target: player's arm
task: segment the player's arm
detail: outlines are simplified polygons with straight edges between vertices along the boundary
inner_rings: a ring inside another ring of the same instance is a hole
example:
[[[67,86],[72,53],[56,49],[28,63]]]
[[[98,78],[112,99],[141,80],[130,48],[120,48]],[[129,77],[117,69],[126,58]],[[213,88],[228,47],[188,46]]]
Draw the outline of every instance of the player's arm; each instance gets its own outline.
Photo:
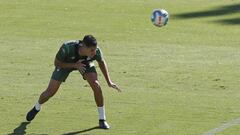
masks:
[[[100,69],[102,72],[108,85],[111,84],[111,81],[108,70],[105,60],[100,60],[102,61],[98,61],[98,66],[99,64]]]
[[[54,65],[61,68],[71,68],[80,69],[84,67],[86,65],[80,62],[82,61],[79,61],[75,63],[66,63],[61,61],[56,58],[55,57]]]
[[[107,65],[104,59],[101,60],[97,61],[101,71],[102,71],[103,74],[107,83],[108,83],[108,86],[118,90],[120,93],[121,91],[118,86],[111,81],[108,70]]]

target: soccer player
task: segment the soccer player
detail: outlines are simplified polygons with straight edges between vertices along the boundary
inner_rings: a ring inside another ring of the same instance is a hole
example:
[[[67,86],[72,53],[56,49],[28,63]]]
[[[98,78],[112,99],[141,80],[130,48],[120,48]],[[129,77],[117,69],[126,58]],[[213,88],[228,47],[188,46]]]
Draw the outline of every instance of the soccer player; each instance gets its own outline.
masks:
[[[78,70],[85,80],[87,80],[93,91],[96,104],[98,108],[99,118],[99,127],[103,129],[109,129],[110,127],[106,121],[104,102],[102,91],[98,80],[97,73],[93,61],[96,60],[103,74],[108,85],[109,86],[119,91],[121,91],[116,84],[112,82],[109,75],[107,66],[105,61],[103,58],[102,53],[99,47],[98,47],[96,39],[91,35],[86,35],[81,42],[81,40],[69,41],[63,44],[57,53],[54,61],[55,69],[52,74],[51,79],[47,88],[40,96],[34,107],[28,112],[26,117],[27,121],[32,121],[36,115],[41,109],[42,104],[49,100],[58,90],[62,82],[64,82],[70,73],[75,70]]]

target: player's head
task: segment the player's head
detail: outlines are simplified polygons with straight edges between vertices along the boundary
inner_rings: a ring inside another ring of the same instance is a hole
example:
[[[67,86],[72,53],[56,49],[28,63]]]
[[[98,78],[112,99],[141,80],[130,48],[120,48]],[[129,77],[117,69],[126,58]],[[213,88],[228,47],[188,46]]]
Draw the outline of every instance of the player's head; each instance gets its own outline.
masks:
[[[96,55],[97,42],[95,37],[91,35],[85,35],[82,41],[83,41],[84,50],[85,54],[89,57],[92,57]]]
[[[87,46],[85,47],[97,47],[97,43],[96,38],[92,35],[85,35],[83,39],[83,43]]]

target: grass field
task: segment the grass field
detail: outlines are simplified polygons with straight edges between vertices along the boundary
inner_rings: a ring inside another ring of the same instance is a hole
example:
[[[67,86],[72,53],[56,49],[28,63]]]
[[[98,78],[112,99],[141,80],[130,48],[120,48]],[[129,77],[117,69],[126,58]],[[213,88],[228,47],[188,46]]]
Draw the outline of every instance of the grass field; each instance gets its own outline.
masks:
[[[212,129],[220,126],[226,122],[236,119],[240,117],[240,7],[240,0],[187,0],[183,1],[175,0],[90,0],[86,1],[80,0],[71,1],[61,0],[50,1],[46,0],[7,0],[0,0],[0,135],[10,134],[19,135],[25,134],[34,135],[73,135],[77,134],[96,135],[201,135]],[[62,42],[72,39],[81,39],[85,34],[92,34],[96,36],[108,65],[112,80],[120,86],[124,92],[118,93],[107,87],[103,77],[99,71],[99,76],[105,98],[107,118],[112,128],[109,130],[91,129],[98,124],[98,116],[92,92],[87,84],[77,72],[72,73],[54,97],[44,105],[40,114],[30,123],[26,123],[25,118],[26,113],[36,102],[40,94],[46,87],[54,68],[53,61],[56,53]],[[151,24],[150,17],[152,10],[158,8],[165,8],[170,14],[169,24],[163,28],[157,28]],[[216,134],[219,135],[240,135],[240,125],[236,124]]]

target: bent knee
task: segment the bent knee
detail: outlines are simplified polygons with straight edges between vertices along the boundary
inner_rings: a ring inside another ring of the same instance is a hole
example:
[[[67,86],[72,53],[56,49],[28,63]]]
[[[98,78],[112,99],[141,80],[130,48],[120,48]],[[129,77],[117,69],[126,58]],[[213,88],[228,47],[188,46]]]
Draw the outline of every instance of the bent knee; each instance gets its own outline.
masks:
[[[100,84],[98,80],[92,80],[94,81],[90,81],[90,85],[96,88],[100,88]]]
[[[95,80],[95,81],[90,82],[90,84],[94,92],[101,92],[101,89],[99,81]]]

